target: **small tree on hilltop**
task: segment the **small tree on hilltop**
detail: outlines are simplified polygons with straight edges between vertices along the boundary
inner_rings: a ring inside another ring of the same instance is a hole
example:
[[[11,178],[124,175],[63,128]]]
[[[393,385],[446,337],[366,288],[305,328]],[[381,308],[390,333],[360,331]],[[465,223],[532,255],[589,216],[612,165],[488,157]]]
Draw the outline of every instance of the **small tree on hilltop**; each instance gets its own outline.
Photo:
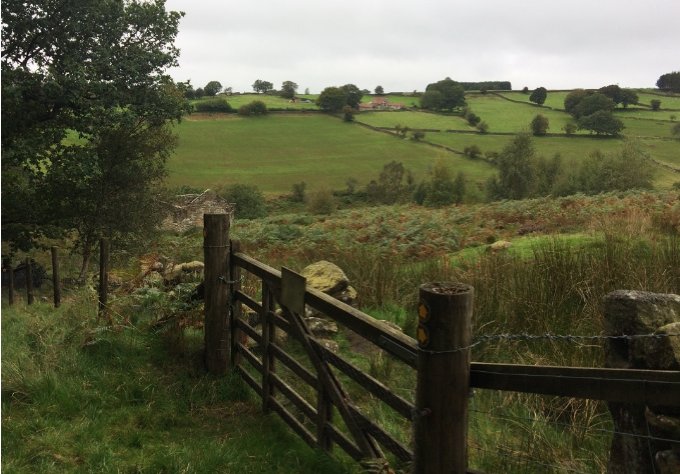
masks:
[[[680,92],[680,71],[674,71],[676,72],[666,73],[659,77],[656,84],[659,89],[667,90],[674,92]]]
[[[530,124],[532,132],[534,136],[545,136],[549,127],[549,119],[541,114],[537,114],[534,118]]]
[[[384,90],[382,86],[380,85],[378,85],[375,89],[375,91],[374,91],[376,95],[382,95],[384,94]]]
[[[211,81],[206,84],[204,88],[203,88],[205,95],[210,96],[214,96],[222,90],[222,86],[220,82],[216,81]]]
[[[543,105],[547,97],[547,90],[543,87],[538,87],[538,88],[534,90],[531,94],[529,98],[530,101],[539,105]]]
[[[295,96],[299,85],[291,81],[283,81],[280,93],[282,98],[293,99]]]
[[[271,90],[273,89],[273,85],[271,82],[258,79],[254,82],[252,86],[254,91],[257,93],[266,93]]]
[[[332,113],[341,111],[346,104],[347,106],[347,95],[345,91],[338,87],[327,87],[320,94],[316,101],[321,110]]]

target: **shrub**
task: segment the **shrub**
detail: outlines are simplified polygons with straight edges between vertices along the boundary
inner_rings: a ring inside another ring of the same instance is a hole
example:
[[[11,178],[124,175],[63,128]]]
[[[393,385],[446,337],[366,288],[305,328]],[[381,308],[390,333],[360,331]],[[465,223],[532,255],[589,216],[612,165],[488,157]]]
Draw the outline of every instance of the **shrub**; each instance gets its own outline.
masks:
[[[415,141],[420,141],[425,138],[425,132],[421,131],[414,131],[412,134],[411,139]]]
[[[568,122],[563,128],[563,129],[567,135],[572,135],[576,132],[577,128],[576,124],[575,124],[572,122]]]
[[[479,133],[484,134],[488,133],[489,128],[488,124],[484,121],[479,122],[476,127],[479,132]]]
[[[307,198],[307,208],[310,213],[315,214],[323,214],[327,215],[333,213],[336,208],[336,203],[332,192],[326,188],[322,188],[309,194]]]
[[[354,110],[351,106],[347,105],[345,106],[344,106],[342,110],[343,112],[343,120],[346,122],[350,122],[354,121]]]
[[[650,103],[652,110],[656,111],[660,110],[661,105],[661,101],[658,99],[654,99],[650,101]]]
[[[294,202],[304,202],[305,196],[306,182],[303,181],[299,183],[295,183],[292,185],[292,189],[291,200]]]
[[[464,148],[464,155],[469,158],[472,159],[476,159],[480,157],[482,153],[481,149],[476,145],[472,145]]]
[[[262,101],[256,100],[251,102],[240,107],[237,114],[244,116],[255,116],[264,115],[268,113],[267,105]]]
[[[466,116],[467,121],[470,126],[475,126],[481,122],[481,118],[478,116],[473,112],[468,112]]]
[[[211,113],[228,113],[233,112],[233,109],[229,103],[224,99],[213,99],[199,102],[194,105],[194,109],[198,112]]]
[[[235,204],[235,218],[246,219],[255,219],[266,215],[266,208],[264,196],[256,185],[238,184],[234,184],[218,191],[218,194],[230,203]]]
[[[530,125],[534,136],[545,136],[549,127],[549,119],[541,114],[535,116]]]

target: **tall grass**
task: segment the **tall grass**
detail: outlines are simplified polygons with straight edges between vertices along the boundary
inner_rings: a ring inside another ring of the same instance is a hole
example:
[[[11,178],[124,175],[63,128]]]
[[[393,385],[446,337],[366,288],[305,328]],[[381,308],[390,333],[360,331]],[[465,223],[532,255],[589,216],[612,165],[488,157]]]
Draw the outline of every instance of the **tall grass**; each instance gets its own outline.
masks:
[[[2,308],[2,470],[9,473],[64,472],[207,473],[217,472],[234,473],[347,473],[353,469],[309,448],[274,417],[263,415],[240,379],[234,376],[217,378],[204,374],[201,354],[202,333],[187,328],[183,350],[169,350],[170,339],[148,329],[155,317],[133,300],[127,307],[120,302],[119,310],[137,312],[139,323],[103,327],[97,319],[95,298],[84,290],[56,309],[42,303]]]

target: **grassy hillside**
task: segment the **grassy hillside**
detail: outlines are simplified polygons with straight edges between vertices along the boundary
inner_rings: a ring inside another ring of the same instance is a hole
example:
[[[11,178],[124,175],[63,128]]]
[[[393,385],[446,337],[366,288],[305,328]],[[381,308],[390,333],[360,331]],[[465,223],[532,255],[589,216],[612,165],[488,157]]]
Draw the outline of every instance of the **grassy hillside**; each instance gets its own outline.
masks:
[[[353,177],[363,184],[377,177],[384,164],[394,160],[401,162],[421,178],[438,158],[443,158],[470,175],[471,179],[484,179],[492,170],[489,165],[476,163],[442,150],[377,132],[324,115],[272,115],[259,118],[243,118],[235,116],[191,116],[178,126],[179,146],[169,164],[168,185],[189,185],[201,187],[212,187],[235,183],[257,184],[266,193],[288,193],[293,183],[306,181],[310,189],[326,186],[335,189],[344,189],[347,178]]]

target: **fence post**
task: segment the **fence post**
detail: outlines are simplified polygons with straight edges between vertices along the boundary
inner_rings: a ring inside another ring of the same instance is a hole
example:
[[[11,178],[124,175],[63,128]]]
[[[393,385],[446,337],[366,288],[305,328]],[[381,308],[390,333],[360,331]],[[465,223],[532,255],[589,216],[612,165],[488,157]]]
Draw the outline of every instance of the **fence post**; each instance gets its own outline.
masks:
[[[31,259],[26,258],[25,263],[26,267],[26,271],[25,275],[26,281],[27,303],[29,305],[33,304],[34,300],[33,277]]]
[[[230,225],[229,214],[204,214],[204,248],[205,318],[204,330],[205,354],[205,365],[208,372],[217,375],[224,374],[230,362],[231,356],[231,345],[229,303],[229,283],[227,279],[229,275],[229,229]]]
[[[10,258],[8,267],[9,273],[9,280],[8,299],[8,303],[11,307],[14,304],[15,296],[14,268]]]
[[[107,239],[101,237],[100,242],[99,276],[99,287],[98,291],[99,295],[98,308],[98,315],[101,317],[106,315],[107,300],[108,294],[108,274],[109,252],[109,243]]]
[[[53,291],[54,297],[54,304],[55,308],[59,308],[61,301],[61,292],[59,272],[58,253],[58,249],[55,245],[51,247],[52,267]]]
[[[458,283],[431,283],[420,286],[418,314],[419,318],[416,405],[414,416],[414,474],[439,474],[450,473],[463,474],[467,472],[467,429],[470,362],[471,323],[474,291],[471,286]]]

